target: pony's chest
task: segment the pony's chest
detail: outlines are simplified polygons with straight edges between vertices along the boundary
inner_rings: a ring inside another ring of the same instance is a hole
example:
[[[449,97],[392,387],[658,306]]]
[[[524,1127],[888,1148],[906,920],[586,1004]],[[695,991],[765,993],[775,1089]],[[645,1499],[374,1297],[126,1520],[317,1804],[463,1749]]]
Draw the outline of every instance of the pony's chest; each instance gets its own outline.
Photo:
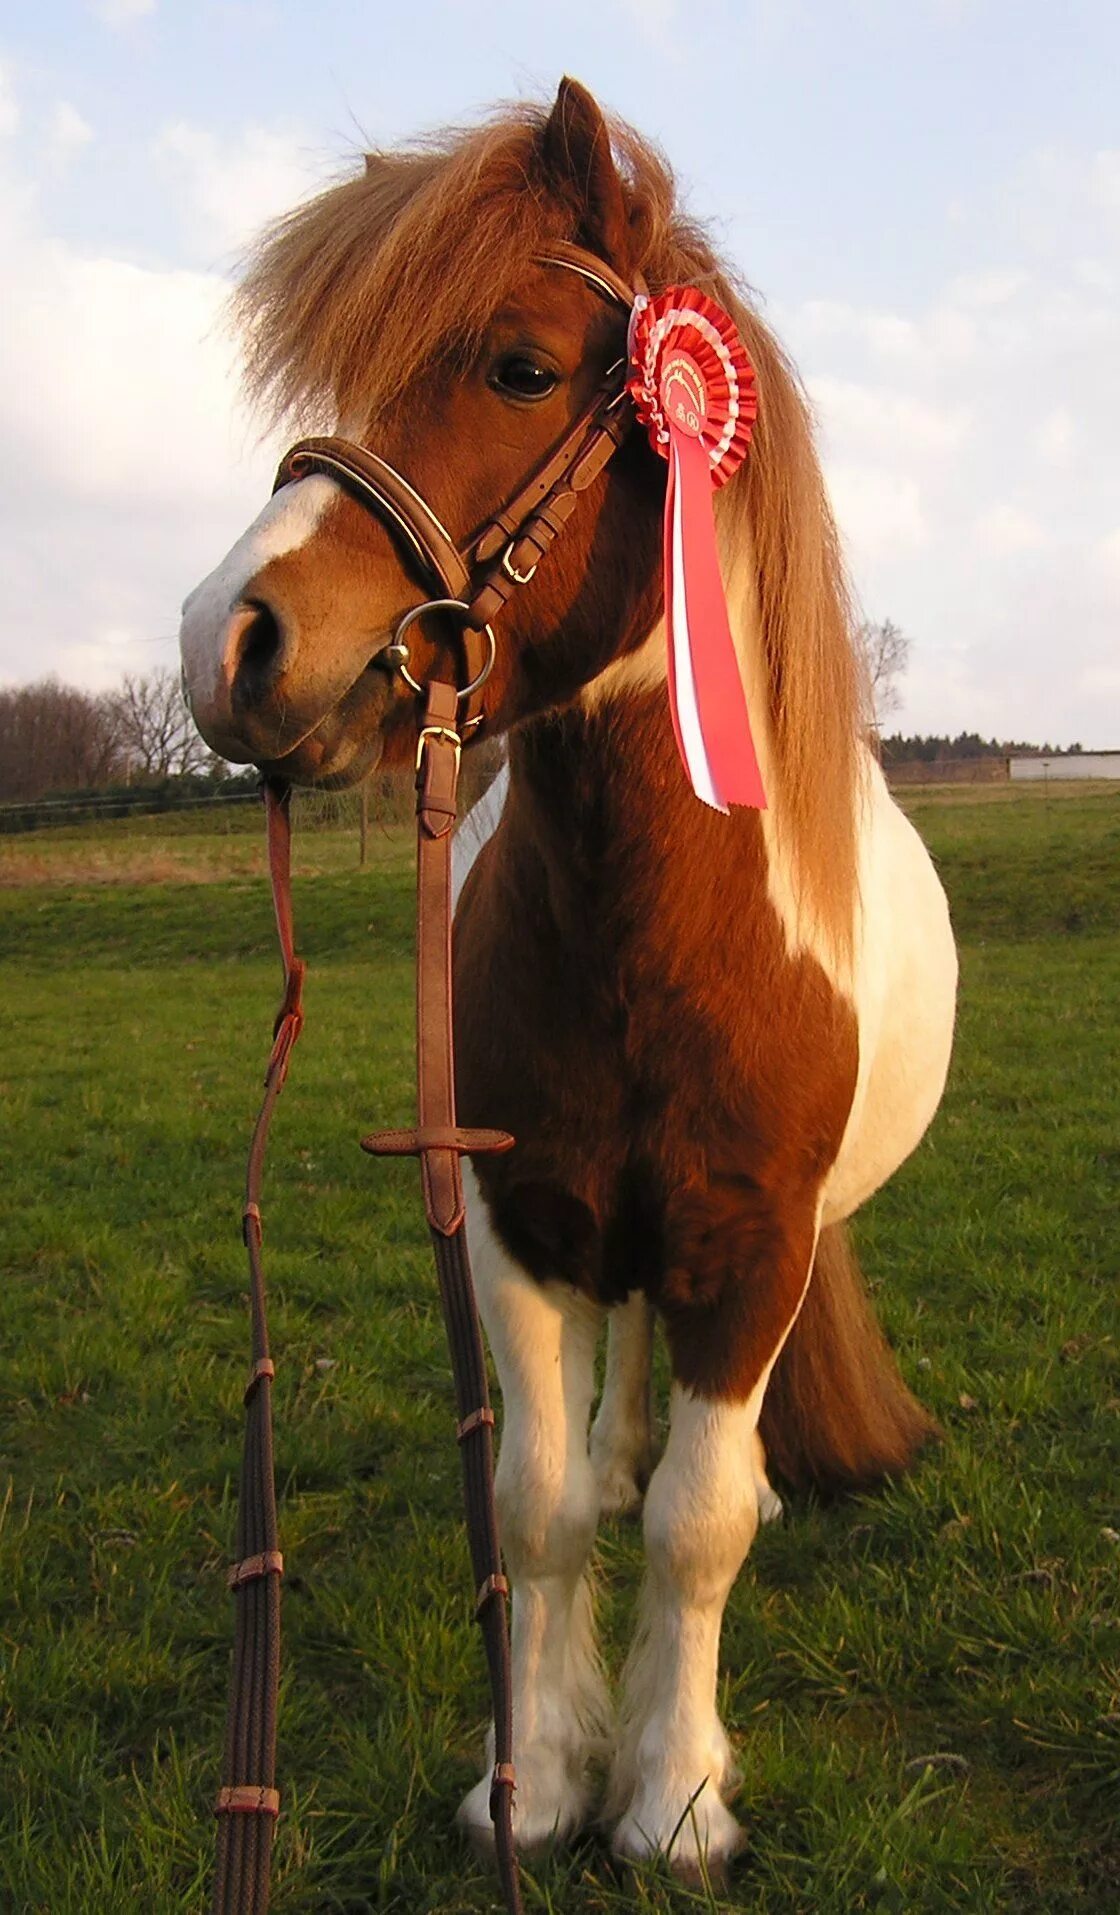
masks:
[[[822,1178],[838,1151],[856,1079],[857,1051],[854,1017],[813,959],[788,956],[778,920],[756,893],[760,920],[752,926],[746,908],[690,916],[686,910],[615,912],[572,937],[546,912],[525,911],[514,935],[501,936],[497,917],[469,928],[457,947],[457,1077],[462,1121],[510,1129],[518,1142],[510,1155],[478,1163],[479,1180],[503,1239],[528,1268],[563,1276],[609,1300],[650,1280],[680,1204],[725,1203],[729,1183],[760,1191],[809,1190]]]

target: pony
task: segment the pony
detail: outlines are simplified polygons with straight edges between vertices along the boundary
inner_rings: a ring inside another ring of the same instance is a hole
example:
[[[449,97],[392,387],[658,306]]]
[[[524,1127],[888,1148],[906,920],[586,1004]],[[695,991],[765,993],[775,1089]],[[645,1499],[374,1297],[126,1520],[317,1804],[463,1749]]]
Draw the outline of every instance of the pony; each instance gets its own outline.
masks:
[[[553,552],[503,609],[479,732],[506,741],[506,764],[456,841],[456,1090],[461,1123],[512,1130],[516,1148],[463,1166],[475,1286],[503,1397],[497,1504],[512,1593],[516,1841],[525,1852],[574,1835],[596,1810],[593,1775],[605,1755],[614,1851],[629,1859],[664,1854],[683,1877],[723,1869],[745,1839],[730,1806],[735,1758],[715,1705],[722,1611],[760,1523],[782,1509],[768,1475],[830,1493],[902,1473],[937,1429],[907,1388],[867,1304],[845,1222],[918,1144],[942,1096],[955,1017],[956,959],[946,900],[925,848],[889,794],[871,746],[841,555],[797,375],[744,291],[679,204],[670,170],[655,149],[568,79],[549,108],[520,104],[475,127],[381,154],[277,223],[258,244],[236,294],[251,391],[278,415],[377,447],[458,536],[487,525],[578,416],[625,345],[625,315],[555,253],[577,245],[628,286],[696,285],[732,315],[756,369],[760,413],[749,459],[717,498],[717,533],[733,636],[769,807],[721,813],[696,802],[678,760],[668,708],[660,543],[666,467],[635,430],[588,489]],[[199,728],[217,753],[294,783],[339,787],[414,760],[418,709],[385,647],[419,597],[413,554],[336,479],[316,471],[282,488],[183,608],[183,678]],[[599,1515],[640,1507],[647,1566],[638,1630],[613,1711],[595,1641],[590,1562]],[[649,1399],[654,1324],[663,1329],[671,1375],[667,1439],[656,1457]],[[459,1820],[481,1842],[489,1836],[488,1772],[462,1803]],[[451,636],[412,626],[414,673],[446,661]],[[607,1319],[606,1382],[592,1423],[597,1339]]]

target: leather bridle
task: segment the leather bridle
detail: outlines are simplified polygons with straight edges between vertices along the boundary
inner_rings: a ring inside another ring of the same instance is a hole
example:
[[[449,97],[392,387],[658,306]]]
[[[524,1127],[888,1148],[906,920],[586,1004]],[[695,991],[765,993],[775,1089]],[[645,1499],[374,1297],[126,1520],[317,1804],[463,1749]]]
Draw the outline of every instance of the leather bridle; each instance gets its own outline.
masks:
[[[424,497],[382,456],[340,437],[314,437],[295,443],[279,465],[277,488],[319,471],[332,477],[399,538],[436,595],[408,608],[378,658],[396,671],[420,701],[417,750],[417,1125],[362,1139],[372,1155],[418,1155],[452,1364],[469,1542],[493,1699],[495,1758],[490,1797],[499,1872],[508,1915],[523,1915],[512,1827],[512,1691],[505,1603],[510,1592],[501,1564],[493,1481],[493,1415],[466,1240],[460,1157],[510,1149],[514,1139],[504,1132],[460,1128],[455,1106],[451,971],[451,849],[461,748],[481,723],[481,693],[495,661],[494,621],[515,591],[530,581],[584,492],[602,472],[632,424],[625,356],[612,366],[571,428],[481,531],[460,548]],[[267,1131],[302,1024],[303,962],[295,955],[290,886],[289,786],[271,781],[265,788],[270,873],[286,984],[250,1150],[241,1227],[249,1261],[252,1349],[238,1515],[238,1559],[228,1571],[237,1606],[212,1910],[215,1915],[263,1915],[268,1906],[272,1839],[280,1804],[275,1775],[281,1577],[273,1460],[271,1397],[275,1369],[269,1345],[262,1260],[260,1196]],[[412,672],[408,632],[431,613],[453,618],[460,628],[461,682],[448,682],[442,670],[423,685]],[[540,260],[578,275],[602,297],[629,312],[635,293],[606,263],[572,244],[557,242]]]
[[[627,364],[624,354],[609,368],[595,393],[562,437],[498,513],[459,547],[431,505],[398,469],[371,449],[335,435],[298,440],[282,457],[273,490],[318,472],[333,478],[362,506],[394,531],[427,580],[438,588],[438,595],[407,610],[378,658],[399,672],[416,695],[424,691],[411,672],[407,631],[426,613],[437,611],[459,622],[465,674],[460,692],[460,729],[469,734],[481,721],[481,693],[496,658],[494,622],[518,587],[528,584],[573,512],[581,494],[598,478],[633,424],[633,411],[626,392]],[[605,262],[573,244],[557,242],[536,261],[576,274],[603,299],[629,313],[636,293]]]

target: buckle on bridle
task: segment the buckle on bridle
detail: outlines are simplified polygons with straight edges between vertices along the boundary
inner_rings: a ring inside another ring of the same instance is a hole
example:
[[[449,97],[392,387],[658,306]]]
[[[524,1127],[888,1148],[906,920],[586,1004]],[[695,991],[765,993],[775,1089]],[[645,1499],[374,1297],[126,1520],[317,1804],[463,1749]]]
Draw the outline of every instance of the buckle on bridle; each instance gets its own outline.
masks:
[[[440,725],[423,726],[418,735],[415,769],[418,773],[421,768],[425,749],[426,741],[436,738],[441,739],[451,744],[455,752],[457,769],[461,756],[462,740],[457,730]]]
[[[417,696],[424,697],[427,689],[415,679],[408,668],[410,653],[403,635],[420,616],[431,611],[457,611],[469,618],[470,606],[463,600],[450,598],[425,601],[411,608],[400,621],[390,644],[383,648],[382,654],[400,673],[406,684]],[[459,703],[465,702],[485,684],[493,668],[496,657],[496,642],[493,630],[488,622],[482,628],[488,641],[489,651],[484,665],[471,681],[457,692]]]
[[[517,585],[524,585],[531,581],[535,574],[539,561],[534,562],[532,566],[525,572],[519,571],[512,562],[512,555],[515,545],[518,541],[516,537],[510,540],[502,554],[500,562],[500,568],[507,578]]]

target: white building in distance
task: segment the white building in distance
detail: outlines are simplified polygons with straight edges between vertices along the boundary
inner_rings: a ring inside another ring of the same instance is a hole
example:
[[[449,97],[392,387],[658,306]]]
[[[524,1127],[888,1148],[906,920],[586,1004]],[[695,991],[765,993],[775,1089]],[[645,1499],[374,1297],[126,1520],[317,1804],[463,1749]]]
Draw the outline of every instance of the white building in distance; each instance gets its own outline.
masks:
[[[1032,781],[1051,780],[1120,779],[1120,749],[1071,753],[1056,752],[1015,755],[1008,757],[1008,773],[1011,780]]]

